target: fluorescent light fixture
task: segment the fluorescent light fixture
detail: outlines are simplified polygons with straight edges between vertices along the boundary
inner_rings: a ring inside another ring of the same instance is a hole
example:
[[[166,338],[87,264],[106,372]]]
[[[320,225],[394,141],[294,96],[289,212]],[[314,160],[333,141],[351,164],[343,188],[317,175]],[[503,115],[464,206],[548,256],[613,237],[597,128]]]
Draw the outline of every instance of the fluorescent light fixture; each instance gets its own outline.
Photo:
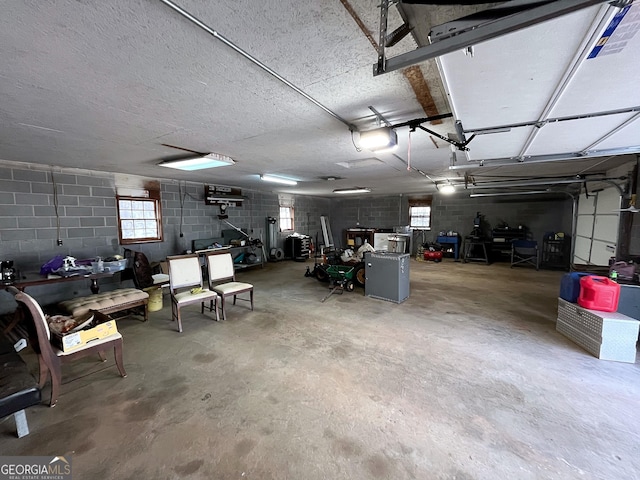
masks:
[[[180,159],[176,160],[169,160],[159,163],[158,166],[173,168],[186,171],[191,171],[226,166],[235,164],[235,161],[231,158],[227,156],[215,153],[211,153],[206,155],[193,158]]]
[[[448,195],[454,193],[455,191],[455,186],[451,184],[446,184],[444,185],[438,189],[440,193]]]
[[[291,186],[297,185],[298,182],[294,180],[282,177],[272,175],[264,174],[259,177],[264,181],[281,184],[288,185],[293,185]]]
[[[387,127],[383,127],[372,130],[360,132],[360,146],[369,150],[374,151],[386,150],[397,146],[397,135],[394,129]]]
[[[333,193],[343,194],[362,193],[370,193],[371,189],[370,188],[360,187],[351,187],[353,188],[349,188],[337,189],[333,190]]]
[[[214,196],[206,197],[206,200],[212,202],[241,202],[245,200],[244,197],[240,196],[234,196],[228,195],[230,196],[220,196],[218,197]]]

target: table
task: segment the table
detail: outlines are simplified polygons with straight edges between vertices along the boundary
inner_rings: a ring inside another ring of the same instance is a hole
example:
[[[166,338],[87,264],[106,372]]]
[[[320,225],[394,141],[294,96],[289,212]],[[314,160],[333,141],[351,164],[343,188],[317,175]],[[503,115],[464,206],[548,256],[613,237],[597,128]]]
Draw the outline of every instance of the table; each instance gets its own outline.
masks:
[[[24,275],[19,279],[10,284],[22,291],[31,286],[40,286],[59,283],[76,281],[86,279],[91,280],[91,288],[92,293],[97,294],[99,291],[98,279],[103,278],[111,277],[116,273],[123,271],[121,270],[96,273],[87,272],[86,274],[81,274],[64,277],[55,275],[46,276],[40,275],[37,273],[28,273]]]
[[[436,242],[442,244],[452,244],[454,249],[454,260],[457,261],[459,260],[459,256],[460,236],[437,236]]]
[[[489,254],[490,256],[492,242],[491,239],[470,237],[465,237],[463,262],[466,263],[469,261],[482,261],[489,265],[490,261]]]

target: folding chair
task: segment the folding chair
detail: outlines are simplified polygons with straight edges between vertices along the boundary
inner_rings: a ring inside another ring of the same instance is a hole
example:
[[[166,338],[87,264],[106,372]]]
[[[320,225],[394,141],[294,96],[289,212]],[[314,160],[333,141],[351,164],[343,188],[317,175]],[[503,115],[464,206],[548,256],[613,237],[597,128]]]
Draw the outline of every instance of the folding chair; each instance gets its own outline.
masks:
[[[536,270],[538,270],[540,261],[537,241],[529,240],[513,240],[511,246],[511,267],[518,265],[524,265],[529,264],[535,266]]]

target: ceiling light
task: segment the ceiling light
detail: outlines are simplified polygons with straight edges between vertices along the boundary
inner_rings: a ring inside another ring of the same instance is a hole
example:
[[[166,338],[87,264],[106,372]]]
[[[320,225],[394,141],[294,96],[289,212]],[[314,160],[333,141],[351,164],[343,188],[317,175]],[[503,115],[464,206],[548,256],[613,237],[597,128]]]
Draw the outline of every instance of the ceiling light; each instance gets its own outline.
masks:
[[[264,181],[275,183],[277,183],[287,185],[297,185],[298,182],[294,180],[282,177],[271,175],[265,174],[260,176],[260,178]]]
[[[167,160],[158,164],[158,166],[173,168],[186,171],[191,171],[226,166],[235,164],[235,161],[231,158],[227,156],[215,153],[211,153],[206,155],[193,158],[180,159],[176,160]]]
[[[360,144],[361,148],[365,148],[372,151],[377,151],[391,148],[397,146],[397,136],[396,131],[388,127],[382,127],[377,129],[361,132],[360,133]]]
[[[447,185],[444,185],[438,189],[440,193],[445,194],[451,194],[455,192],[455,188],[454,185],[450,184],[445,184]]]
[[[349,188],[337,189],[333,190],[333,193],[343,194],[362,193],[367,193],[371,192],[371,188],[357,187],[351,187],[353,188]]]

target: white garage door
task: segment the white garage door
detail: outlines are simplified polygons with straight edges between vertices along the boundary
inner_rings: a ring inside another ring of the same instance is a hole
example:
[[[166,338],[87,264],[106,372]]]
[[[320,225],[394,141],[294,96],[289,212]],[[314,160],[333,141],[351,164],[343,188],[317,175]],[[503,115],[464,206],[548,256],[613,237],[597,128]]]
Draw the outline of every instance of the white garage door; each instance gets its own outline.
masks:
[[[617,241],[619,220],[620,196],[618,189],[611,187],[587,196],[584,192],[579,196],[575,243],[574,264],[585,264],[603,266],[608,266],[610,257],[615,256]]]

